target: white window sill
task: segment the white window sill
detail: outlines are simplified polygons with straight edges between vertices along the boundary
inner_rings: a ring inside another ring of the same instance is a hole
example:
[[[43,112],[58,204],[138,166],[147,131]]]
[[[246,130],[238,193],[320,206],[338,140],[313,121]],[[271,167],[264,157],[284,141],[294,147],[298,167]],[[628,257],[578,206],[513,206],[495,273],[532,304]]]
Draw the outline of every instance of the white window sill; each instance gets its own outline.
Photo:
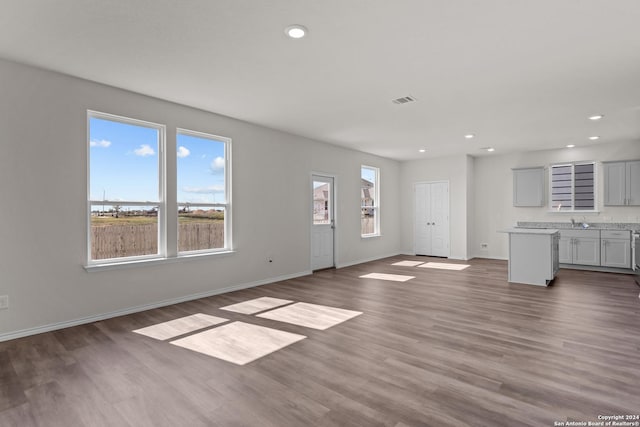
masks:
[[[85,265],[84,268],[87,272],[95,272],[109,270],[114,270],[139,266],[146,266],[168,264],[179,262],[185,260],[203,258],[215,256],[220,256],[231,255],[235,253],[234,249],[225,251],[213,252],[205,252],[181,254],[176,257],[166,258],[154,258],[138,259],[126,261],[125,260],[105,263],[93,264]]]
[[[362,235],[361,234],[361,239],[366,239],[382,237],[382,236],[379,232],[378,234]]]
[[[589,214],[598,214],[601,212],[598,210],[559,210],[561,211],[555,210],[548,210],[547,213],[554,214],[569,214],[578,215],[582,213]]]

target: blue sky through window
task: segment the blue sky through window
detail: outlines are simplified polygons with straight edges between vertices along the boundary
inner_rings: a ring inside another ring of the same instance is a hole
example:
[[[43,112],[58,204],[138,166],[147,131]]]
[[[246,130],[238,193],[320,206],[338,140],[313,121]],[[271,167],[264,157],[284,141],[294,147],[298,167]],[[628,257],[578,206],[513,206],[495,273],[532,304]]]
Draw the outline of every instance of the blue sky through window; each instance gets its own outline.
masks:
[[[362,167],[361,170],[361,177],[366,180],[375,184],[375,178],[376,172],[373,168]]]
[[[90,199],[98,201],[103,199],[115,201],[159,201],[159,129],[99,118],[90,117],[89,125],[90,129]],[[189,203],[196,207],[198,203],[225,203],[225,142],[207,138],[179,133],[177,137],[177,198],[179,203]]]
[[[200,203],[225,203],[225,142],[182,133],[177,134],[177,197],[178,203],[189,203],[194,206]]]
[[[91,117],[90,122],[90,200],[101,200],[105,199],[116,201],[159,201],[158,155],[159,133],[157,129]]]

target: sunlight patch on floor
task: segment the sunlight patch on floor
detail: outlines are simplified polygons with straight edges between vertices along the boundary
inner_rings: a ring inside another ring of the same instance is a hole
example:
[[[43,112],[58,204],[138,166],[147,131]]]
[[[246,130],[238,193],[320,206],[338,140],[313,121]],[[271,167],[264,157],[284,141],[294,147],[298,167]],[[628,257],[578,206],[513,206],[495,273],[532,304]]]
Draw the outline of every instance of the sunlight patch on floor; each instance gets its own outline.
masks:
[[[160,340],[166,340],[188,333],[211,326],[226,322],[228,319],[218,317],[200,313],[196,314],[153,325],[143,328],[135,330],[133,332]]]
[[[235,322],[170,342],[171,344],[239,365],[244,365],[306,338],[305,336],[242,322]]]
[[[470,267],[470,265],[462,264],[444,263],[432,262],[428,262],[424,264],[417,267],[422,268],[431,268],[435,269],[454,270],[460,271]]]
[[[262,297],[258,298],[231,305],[219,308],[225,310],[245,314],[253,314],[290,303],[294,301],[269,297]]]
[[[393,274],[377,273],[371,273],[358,277],[363,278],[376,279],[392,281],[405,282],[415,278],[415,276],[397,275]]]
[[[360,315],[362,312],[343,309],[314,304],[300,302],[295,304],[256,315],[259,317],[316,329],[324,330],[350,319]]]
[[[404,266],[413,267],[418,266],[421,264],[423,264],[423,261],[415,261],[406,260],[398,262],[392,264],[392,265],[397,266]]]

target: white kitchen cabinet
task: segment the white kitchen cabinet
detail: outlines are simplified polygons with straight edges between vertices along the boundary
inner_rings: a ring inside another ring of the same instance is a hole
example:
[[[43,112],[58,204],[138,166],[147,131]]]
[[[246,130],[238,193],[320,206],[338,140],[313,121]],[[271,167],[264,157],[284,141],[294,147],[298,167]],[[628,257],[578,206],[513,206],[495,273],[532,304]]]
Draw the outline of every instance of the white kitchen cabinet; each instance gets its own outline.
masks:
[[[557,230],[539,229],[526,229],[512,228],[501,232],[508,233],[509,241],[508,282],[546,286],[553,280],[559,269],[558,254],[558,246],[559,234]]]
[[[601,265],[609,267],[627,268],[631,268],[631,238],[630,231],[623,230],[619,231],[609,230],[603,230],[601,233]]]
[[[621,161],[619,162],[609,162],[603,163],[604,169],[604,206],[640,206],[640,161]]]
[[[513,173],[513,206],[518,207],[537,207],[544,206],[545,201],[544,192],[544,167],[536,167],[534,168],[522,168],[512,169]]]
[[[601,249],[600,234],[600,230],[560,230],[559,255],[559,262],[565,264],[576,264],[583,265],[600,266],[601,262],[600,249]]]
[[[561,231],[561,236],[559,240],[559,262],[563,264],[573,264],[573,251],[572,238],[563,236]]]

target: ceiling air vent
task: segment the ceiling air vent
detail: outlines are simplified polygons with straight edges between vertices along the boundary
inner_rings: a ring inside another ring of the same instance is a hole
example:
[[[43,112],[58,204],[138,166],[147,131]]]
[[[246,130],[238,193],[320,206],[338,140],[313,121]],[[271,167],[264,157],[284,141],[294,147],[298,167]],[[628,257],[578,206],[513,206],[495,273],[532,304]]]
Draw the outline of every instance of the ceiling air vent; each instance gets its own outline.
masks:
[[[416,98],[411,96],[407,96],[403,97],[392,100],[393,103],[398,104],[404,104],[417,101],[416,100]]]

